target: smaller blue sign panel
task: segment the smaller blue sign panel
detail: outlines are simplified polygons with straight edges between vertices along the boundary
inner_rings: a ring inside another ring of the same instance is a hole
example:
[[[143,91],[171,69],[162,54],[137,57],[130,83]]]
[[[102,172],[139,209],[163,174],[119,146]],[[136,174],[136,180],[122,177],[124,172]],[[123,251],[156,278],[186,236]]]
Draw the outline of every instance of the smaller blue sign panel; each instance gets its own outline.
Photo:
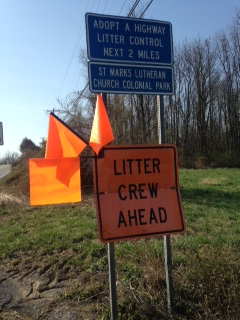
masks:
[[[140,94],[155,94],[170,95],[174,94],[173,73],[173,69],[170,67],[164,67],[136,65],[118,64],[95,62],[88,62],[89,72],[89,87],[92,92],[101,93],[117,93]]]
[[[173,61],[172,46],[172,23],[153,20],[120,17],[87,13],[86,18],[87,47],[88,57],[91,60],[118,62],[123,63],[125,62],[150,64],[155,65],[172,65]]]

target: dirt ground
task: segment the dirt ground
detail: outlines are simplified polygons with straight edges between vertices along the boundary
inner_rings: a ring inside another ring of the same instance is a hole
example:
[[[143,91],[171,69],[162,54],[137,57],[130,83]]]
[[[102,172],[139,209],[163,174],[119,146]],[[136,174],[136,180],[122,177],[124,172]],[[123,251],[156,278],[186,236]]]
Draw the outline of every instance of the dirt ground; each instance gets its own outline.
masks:
[[[99,314],[99,301],[95,299],[83,299],[80,301],[74,301],[74,299],[68,299],[64,298],[69,289],[76,285],[85,287],[83,282],[82,285],[79,275],[75,277],[59,265],[57,268],[40,262],[33,262],[28,256],[23,256],[7,261],[1,261],[0,270],[0,320],[76,320],[80,319],[89,320],[103,319]]]

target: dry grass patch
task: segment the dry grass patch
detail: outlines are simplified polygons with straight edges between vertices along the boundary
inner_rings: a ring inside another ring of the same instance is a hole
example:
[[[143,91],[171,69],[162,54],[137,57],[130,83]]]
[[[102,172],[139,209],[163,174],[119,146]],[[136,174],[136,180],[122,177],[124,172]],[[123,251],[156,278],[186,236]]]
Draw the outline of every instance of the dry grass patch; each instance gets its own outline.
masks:
[[[217,177],[211,178],[213,177],[208,177],[206,178],[205,178],[199,181],[200,186],[201,185],[212,186],[221,186],[222,184],[227,182],[228,180],[227,178],[223,177]]]
[[[26,200],[22,197],[11,195],[13,194],[8,194],[4,192],[0,192],[0,205],[13,204],[24,204]]]

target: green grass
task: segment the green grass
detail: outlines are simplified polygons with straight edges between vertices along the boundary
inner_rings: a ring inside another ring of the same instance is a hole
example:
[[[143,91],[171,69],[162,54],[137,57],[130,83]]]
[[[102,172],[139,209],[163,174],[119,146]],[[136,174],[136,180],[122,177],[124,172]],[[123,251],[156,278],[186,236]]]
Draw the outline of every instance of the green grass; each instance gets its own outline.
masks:
[[[33,207],[29,207],[18,205],[16,213],[16,206],[12,205],[12,209],[1,208],[0,217],[0,257],[4,257],[11,256],[20,251],[23,252],[30,251],[42,254],[54,251],[60,251],[70,249],[74,251],[84,251],[85,247],[87,243],[96,242],[97,235],[95,213],[92,203],[85,205],[72,205]]]
[[[181,196],[186,223],[186,232],[182,235],[171,235],[171,243],[173,267],[174,298],[176,311],[172,319],[223,319],[232,320],[240,318],[240,301],[239,297],[240,287],[240,210],[240,169],[181,169],[179,175]],[[7,201],[0,203],[0,258],[3,263],[6,258],[17,259],[23,252],[38,259],[47,254],[52,265],[58,262],[60,258],[54,258],[56,254],[68,252],[67,258],[61,262],[74,273],[81,270],[80,279],[84,286],[76,285],[69,287],[65,294],[64,299],[76,299],[85,301],[93,296],[97,303],[105,297],[104,304],[99,319],[109,319],[107,246],[100,243],[97,237],[97,226],[93,201],[88,199],[81,204],[37,207],[30,207],[26,204]],[[159,237],[149,239],[127,242],[115,243],[115,252],[119,319],[136,320],[153,319],[171,319],[167,309],[166,287],[165,280],[163,239]]]
[[[230,247],[240,246],[240,240],[239,207],[240,209],[240,170],[236,169],[199,169],[197,170],[180,170],[180,184],[182,200],[186,219],[187,227],[188,242],[190,242],[191,247],[206,243],[220,249],[227,243]]]

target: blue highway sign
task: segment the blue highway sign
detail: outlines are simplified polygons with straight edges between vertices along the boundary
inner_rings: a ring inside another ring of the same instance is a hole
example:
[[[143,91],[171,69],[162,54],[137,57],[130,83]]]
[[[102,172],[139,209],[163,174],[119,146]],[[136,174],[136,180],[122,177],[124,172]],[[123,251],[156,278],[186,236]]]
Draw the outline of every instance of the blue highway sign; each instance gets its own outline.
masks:
[[[87,47],[88,57],[90,60],[101,61],[106,61],[128,63],[140,63],[156,65],[172,65],[173,61],[172,46],[172,27],[171,23],[154,20],[141,19],[102,15],[87,13],[86,18]]]
[[[139,65],[119,64],[96,62],[91,61],[88,63],[89,83],[89,87],[92,92],[100,93],[112,93],[145,94],[159,94],[170,95],[174,94],[173,79],[173,68],[162,66],[164,67],[145,65],[147,66]]]

